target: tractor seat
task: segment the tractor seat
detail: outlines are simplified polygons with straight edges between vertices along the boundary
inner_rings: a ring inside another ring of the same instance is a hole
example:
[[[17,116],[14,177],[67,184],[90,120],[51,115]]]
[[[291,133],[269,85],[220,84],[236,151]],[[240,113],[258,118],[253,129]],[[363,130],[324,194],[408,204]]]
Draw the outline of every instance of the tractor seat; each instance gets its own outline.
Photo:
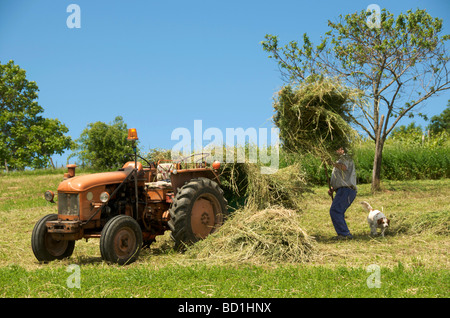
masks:
[[[170,179],[171,171],[173,168],[173,163],[161,163],[157,165],[157,181],[163,181],[170,182]]]
[[[150,189],[160,189],[171,188],[172,186],[171,182],[163,181],[158,181],[154,182],[148,182],[144,184]]]

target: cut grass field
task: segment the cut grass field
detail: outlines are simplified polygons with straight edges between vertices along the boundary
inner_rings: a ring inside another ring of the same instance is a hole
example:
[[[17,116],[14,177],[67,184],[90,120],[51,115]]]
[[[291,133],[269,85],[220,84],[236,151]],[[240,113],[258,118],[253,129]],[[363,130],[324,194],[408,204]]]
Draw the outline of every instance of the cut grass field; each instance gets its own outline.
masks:
[[[98,240],[77,241],[71,258],[46,264],[39,264],[32,253],[30,241],[33,226],[40,217],[50,213],[56,213],[56,207],[43,200],[44,190],[55,189],[61,180],[61,175],[32,175],[12,173],[0,176],[0,297],[236,297],[435,297],[448,298],[450,294],[450,265],[448,255],[450,244],[449,234],[450,210],[448,191],[450,179],[411,181],[383,181],[383,191],[374,195],[370,194],[370,185],[360,185],[357,198],[346,214],[347,223],[355,238],[347,241],[333,241],[335,235],[328,212],[331,201],[325,187],[316,187],[313,193],[304,194],[304,207],[300,214],[302,229],[315,238],[317,245],[310,261],[302,264],[292,263],[281,263],[223,262],[219,259],[201,260],[193,258],[188,254],[174,253],[168,233],[160,238],[148,249],[143,249],[137,262],[124,267],[107,264],[101,261]],[[386,215],[391,218],[391,227],[385,238],[368,236],[369,230],[366,220],[367,214],[358,203],[366,199],[374,208],[383,209]],[[80,288],[70,288],[71,264],[79,265]],[[377,273],[380,284],[371,289],[367,283],[371,282]],[[378,272],[369,271],[373,264]]]

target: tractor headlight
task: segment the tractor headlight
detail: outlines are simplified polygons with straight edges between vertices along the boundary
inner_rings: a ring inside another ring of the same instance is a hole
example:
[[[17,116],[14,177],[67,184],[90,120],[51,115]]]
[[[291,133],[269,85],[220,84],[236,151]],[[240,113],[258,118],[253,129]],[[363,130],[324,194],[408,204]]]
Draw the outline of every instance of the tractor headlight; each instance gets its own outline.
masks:
[[[44,193],[44,195],[45,199],[50,202],[53,203],[54,203],[53,198],[54,200],[54,193],[52,191],[48,190]]]
[[[100,195],[100,201],[104,203],[108,201],[110,196],[108,192],[102,192]]]

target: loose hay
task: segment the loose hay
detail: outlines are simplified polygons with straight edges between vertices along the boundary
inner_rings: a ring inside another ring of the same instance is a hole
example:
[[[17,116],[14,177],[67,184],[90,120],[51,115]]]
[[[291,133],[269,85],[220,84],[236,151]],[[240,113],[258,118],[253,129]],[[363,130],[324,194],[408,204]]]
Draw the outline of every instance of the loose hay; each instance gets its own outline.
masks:
[[[225,165],[221,179],[229,202],[238,198],[244,198],[245,200],[242,205],[251,210],[262,210],[271,206],[281,206],[288,209],[293,209],[300,212],[302,208],[302,194],[310,190],[305,180],[305,173],[298,162],[284,168],[279,169],[276,173],[270,174],[261,174],[261,165],[249,163],[232,163]]]
[[[330,79],[322,78],[305,82],[295,87],[288,85],[283,87],[278,93],[274,101],[274,112],[273,121],[280,130],[280,138],[283,142],[283,146],[287,151],[304,154],[309,153],[328,161],[333,159],[334,151],[341,146],[350,146],[351,142],[357,135],[350,124],[354,122],[354,118],[352,114],[354,101],[360,96],[360,92],[346,87],[340,83],[338,79]]]
[[[307,234],[300,226],[300,216],[296,211],[279,207],[271,207],[263,210],[253,211],[246,209],[236,211],[217,232],[198,242],[187,249],[186,255],[191,258],[206,260],[219,263],[240,262],[261,264],[279,262],[303,263],[311,260],[315,246],[315,239]]]
[[[277,205],[289,209],[301,210],[302,202],[302,193],[307,191],[305,176],[299,164],[294,164],[285,168],[279,170],[275,173],[270,175],[260,173],[259,167],[254,165],[248,165],[247,169],[249,181],[247,192],[248,197],[246,203],[249,208],[256,210],[260,210],[268,207]]]

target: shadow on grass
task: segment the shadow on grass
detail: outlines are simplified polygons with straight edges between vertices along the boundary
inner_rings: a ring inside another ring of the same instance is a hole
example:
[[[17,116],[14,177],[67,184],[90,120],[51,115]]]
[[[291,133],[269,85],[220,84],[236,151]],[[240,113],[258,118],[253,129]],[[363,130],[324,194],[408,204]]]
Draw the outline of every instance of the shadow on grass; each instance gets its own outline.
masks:
[[[384,237],[378,236],[371,236],[367,234],[353,234],[353,239],[339,239],[335,238],[338,236],[330,236],[316,235],[318,236],[313,235],[318,243],[329,244],[343,243],[352,242],[365,242],[378,241],[382,241],[388,239],[388,234]]]
[[[169,255],[175,253],[177,253],[169,243],[164,243],[159,246],[152,247],[154,245],[147,246],[142,248],[140,252],[139,258],[144,258],[154,256],[160,256]],[[80,256],[72,257],[65,260],[73,264],[82,265],[86,265],[99,264],[105,261],[99,256],[78,255]]]
[[[82,255],[84,256],[77,256],[79,257],[68,259],[71,260],[71,264],[83,265],[94,264],[102,263],[103,261],[101,257],[96,257],[86,256]]]

